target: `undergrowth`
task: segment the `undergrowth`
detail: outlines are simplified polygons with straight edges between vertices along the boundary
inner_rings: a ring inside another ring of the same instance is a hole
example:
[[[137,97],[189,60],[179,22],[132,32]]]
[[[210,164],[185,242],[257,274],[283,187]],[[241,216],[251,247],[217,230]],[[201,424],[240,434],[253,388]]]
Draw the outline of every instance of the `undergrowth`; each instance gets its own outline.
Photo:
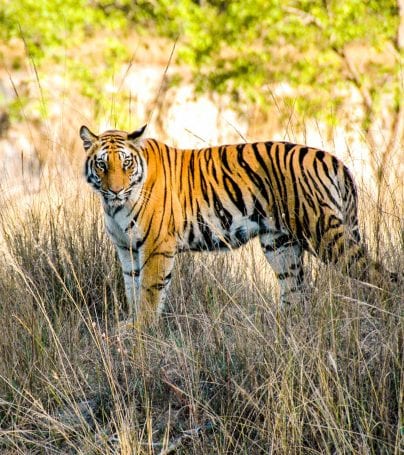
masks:
[[[36,197],[24,207],[4,201],[0,214],[1,237],[0,281],[0,452],[18,454],[149,454],[153,453],[238,454],[399,454],[403,436],[402,282],[382,290],[343,276],[311,260],[315,292],[305,308],[296,308],[291,316],[279,312],[272,272],[254,244],[236,253],[179,255],[166,312],[157,326],[143,333],[117,329],[126,312],[121,272],[112,246],[105,235],[98,200],[81,189],[69,196],[59,189]],[[392,226],[383,244],[385,262],[400,271],[403,259],[397,227]]]

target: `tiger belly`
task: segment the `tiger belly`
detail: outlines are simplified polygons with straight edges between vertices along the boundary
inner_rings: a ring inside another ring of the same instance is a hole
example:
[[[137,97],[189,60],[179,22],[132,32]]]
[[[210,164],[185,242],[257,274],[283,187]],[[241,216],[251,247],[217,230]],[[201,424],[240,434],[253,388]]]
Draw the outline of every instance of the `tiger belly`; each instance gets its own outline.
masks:
[[[183,236],[178,245],[178,251],[207,251],[235,249],[243,245],[251,239],[261,233],[266,232],[261,223],[251,219],[251,217],[241,215],[238,217],[234,217],[230,225],[225,230],[219,218],[206,218],[187,223]]]
[[[275,273],[279,283],[281,306],[286,307],[303,301],[309,290],[304,280],[303,265],[303,248],[299,242],[286,227],[276,226],[271,215],[260,216],[255,209],[249,216],[244,216],[239,212],[238,216],[233,216],[226,230],[224,227],[225,223],[222,218],[214,216],[206,216],[190,223],[186,223],[183,237],[178,246],[178,251],[202,251],[225,250],[237,248],[246,243],[254,237],[259,236],[262,250],[267,260]]]

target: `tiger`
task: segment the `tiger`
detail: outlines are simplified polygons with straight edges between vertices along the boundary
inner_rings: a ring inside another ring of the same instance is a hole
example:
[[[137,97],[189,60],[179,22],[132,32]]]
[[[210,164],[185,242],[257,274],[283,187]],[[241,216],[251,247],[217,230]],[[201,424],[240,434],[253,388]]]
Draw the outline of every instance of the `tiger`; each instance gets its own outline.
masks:
[[[106,232],[115,246],[121,264],[130,316],[141,323],[148,324],[162,312],[170,283],[176,253],[188,251],[208,251],[236,249],[258,235],[261,248],[279,283],[281,308],[302,304],[310,293],[310,287],[304,274],[303,253],[307,251],[326,263],[333,264],[343,272],[362,279],[369,278],[369,270],[380,270],[380,265],[371,259],[361,238],[358,221],[358,193],[352,174],[343,162],[328,152],[315,148],[288,142],[259,142],[217,146],[198,149],[177,149],[151,138],[143,138],[147,124],[132,132],[109,130],[97,135],[84,126],[79,129],[86,155],[85,174],[87,181],[101,197],[104,211]]]

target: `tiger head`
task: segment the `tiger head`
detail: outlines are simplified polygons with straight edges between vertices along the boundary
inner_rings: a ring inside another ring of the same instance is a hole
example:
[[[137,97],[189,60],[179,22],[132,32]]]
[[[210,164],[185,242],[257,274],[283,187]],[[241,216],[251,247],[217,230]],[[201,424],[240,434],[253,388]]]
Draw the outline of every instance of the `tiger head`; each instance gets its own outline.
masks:
[[[99,192],[103,198],[105,205],[116,207],[123,205],[135,193],[140,191],[140,188],[145,179],[146,168],[146,164],[139,151],[139,139],[145,131],[147,124],[142,127],[131,133],[115,130],[109,130],[103,133],[98,136],[93,133],[85,126],[80,127],[80,136],[83,141],[83,145],[87,155],[85,166],[85,173],[87,180],[95,190]]]

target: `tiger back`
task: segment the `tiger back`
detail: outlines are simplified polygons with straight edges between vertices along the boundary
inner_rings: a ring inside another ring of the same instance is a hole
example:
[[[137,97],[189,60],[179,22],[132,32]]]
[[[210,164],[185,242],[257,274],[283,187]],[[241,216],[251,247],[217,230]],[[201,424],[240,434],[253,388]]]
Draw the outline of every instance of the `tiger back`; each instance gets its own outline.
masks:
[[[161,312],[170,282],[175,255],[183,251],[208,251],[234,249],[244,244],[251,238],[259,236],[262,251],[275,273],[279,283],[281,304],[285,306],[302,302],[310,291],[303,270],[303,253],[307,250],[325,262],[335,264],[344,272],[365,279],[371,269],[379,268],[370,259],[360,239],[357,214],[357,191],[352,177],[346,166],[334,156],[322,150],[286,142],[261,142],[211,147],[196,150],[176,149],[152,139],[142,139],[146,125],[133,133],[113,130],[96,135],[83,125],[80,134],[87,154],[85,172],[87,180],[100,195],[103,202],[106,229],[117,250],[122,267],[128,304],[133,316],[143,323],[149,323],[156,313]]]

